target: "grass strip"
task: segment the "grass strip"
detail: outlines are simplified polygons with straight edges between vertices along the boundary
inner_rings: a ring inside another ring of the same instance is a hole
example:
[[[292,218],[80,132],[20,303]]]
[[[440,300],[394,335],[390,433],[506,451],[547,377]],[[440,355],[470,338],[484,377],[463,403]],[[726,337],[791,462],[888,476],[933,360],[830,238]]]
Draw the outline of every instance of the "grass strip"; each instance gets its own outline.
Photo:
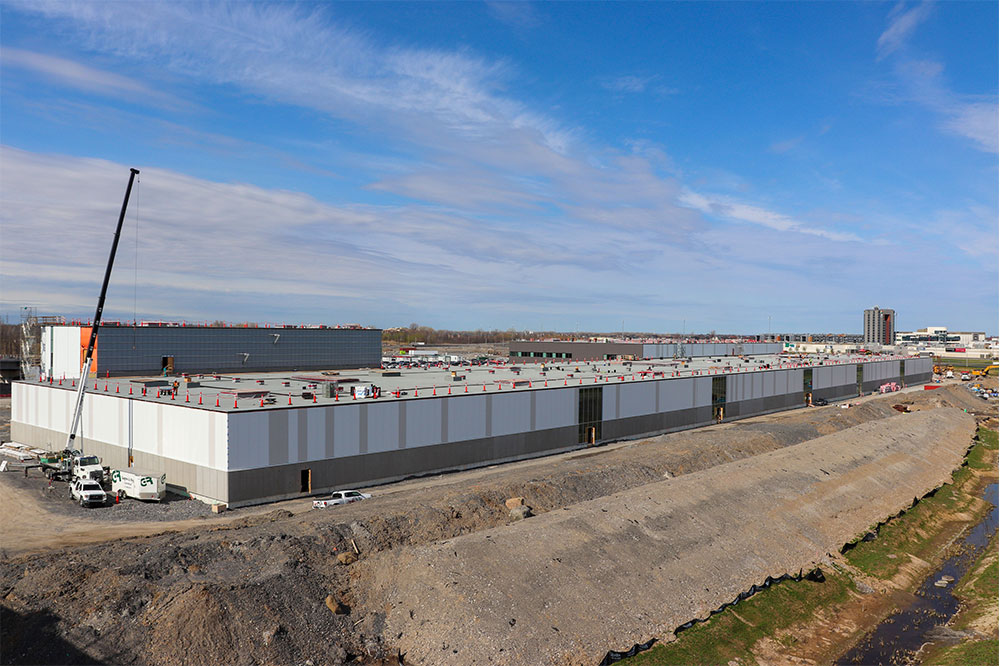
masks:
[[[771,638],[792,649],[796,642],[794,635],[782,631],[811,620],[818,609],[833,607],[848,600],[853,583],[845,572],[824,570],[825,583],[784,581],[682,632],[674,642],[656,646],[627,660],[629,666],[677,666],[725,664],[735,660],[748,666],[758,663],[752,651],[760,639]],[[868,542],[860,541],[846,555],[848,562],[857,569],[882,579],[888,579],[895,575],[906,553],[932,557],[940,546],[934,542],[941,529],[943,516],[967,509],[976,503],[974,470],[996,469],[997,432],[980,428],[976,442],[967,455],[965,464],[953,473],[952,483],[922,499],[913,507],[882,526],[876,539]],[[949,661],[933,662],[945,664],[996,664],[997,640],[959,644],[947,652]],[[995,563],[969,584],[978,594],[980,590],[995,601],[997,567]]]

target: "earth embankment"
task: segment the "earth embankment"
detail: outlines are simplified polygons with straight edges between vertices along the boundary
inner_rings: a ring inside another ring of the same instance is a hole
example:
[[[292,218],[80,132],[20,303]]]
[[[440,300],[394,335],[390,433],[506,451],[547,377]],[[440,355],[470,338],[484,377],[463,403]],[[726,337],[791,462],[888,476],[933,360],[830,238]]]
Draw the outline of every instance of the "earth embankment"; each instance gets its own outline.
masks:
[[[356,589],[365,591],[361,610],[384,615],[384,637],[416,664],[453,664],[598,663],[606,651],[667,634],[678,626],[728,602],[756,582],[812,565],[870,526],[911,505],[914,499],[943,484],[962,460],[975,431],[975,418],[956,409],[941,409],[872,422],[786,448],[679,477],[648,484],[516,523],[422,547],[384,553],[362,562]]]

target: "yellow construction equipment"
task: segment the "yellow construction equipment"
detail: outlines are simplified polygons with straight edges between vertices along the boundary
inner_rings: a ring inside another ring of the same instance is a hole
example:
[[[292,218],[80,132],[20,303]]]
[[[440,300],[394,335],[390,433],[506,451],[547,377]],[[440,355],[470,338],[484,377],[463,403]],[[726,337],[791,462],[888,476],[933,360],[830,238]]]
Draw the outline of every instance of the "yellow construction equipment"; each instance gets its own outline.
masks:
[[[988,376],[991,370],[996,371],[998,370],[998,364],[991,364],[980,370],[973,370],[972,373],[975,376]]]

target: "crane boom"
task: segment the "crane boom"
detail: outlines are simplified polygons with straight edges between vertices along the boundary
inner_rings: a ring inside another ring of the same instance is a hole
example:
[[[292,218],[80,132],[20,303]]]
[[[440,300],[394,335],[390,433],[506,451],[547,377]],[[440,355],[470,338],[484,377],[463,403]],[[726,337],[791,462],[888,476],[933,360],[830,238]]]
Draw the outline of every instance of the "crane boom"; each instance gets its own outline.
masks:
[[[128,182],[116,229],[98,302],[77,392],[74,410],[65,448],[69,450],[74,449],[74,442],[80,421],[86,382],[88,378],[103,312],[106,295],[123,224],[134,180],[139,171],[135,168],[131,168]]]

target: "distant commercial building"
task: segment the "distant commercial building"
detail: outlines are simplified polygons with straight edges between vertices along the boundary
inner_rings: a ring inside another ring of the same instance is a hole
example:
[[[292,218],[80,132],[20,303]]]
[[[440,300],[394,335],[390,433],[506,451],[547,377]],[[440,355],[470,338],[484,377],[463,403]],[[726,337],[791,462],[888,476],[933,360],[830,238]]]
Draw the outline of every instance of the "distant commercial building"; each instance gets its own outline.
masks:
[[[297,370],[310,370],[377,367],[381,364],[381,329],[279,327],[220,327],[167,325],[110,326],[100,328],[91,374],[103,377],[108,376]],[[74,378],[79,377],[91,330],[88,325],[43,326],[41,336],[41,369],[44,376]]]
[[[894,310],[876,307],[864,310],[864,344],[894,345],[895,340],[895,314]]]
[[[728,343],[650,343],[628,342],[552,341],[512,341],[509,345],[509,356],[512,361],[517,362],[626,360],[658,359],[771,354],[780,353],[784,346],[780,343],[762,343],[750,342]]]

